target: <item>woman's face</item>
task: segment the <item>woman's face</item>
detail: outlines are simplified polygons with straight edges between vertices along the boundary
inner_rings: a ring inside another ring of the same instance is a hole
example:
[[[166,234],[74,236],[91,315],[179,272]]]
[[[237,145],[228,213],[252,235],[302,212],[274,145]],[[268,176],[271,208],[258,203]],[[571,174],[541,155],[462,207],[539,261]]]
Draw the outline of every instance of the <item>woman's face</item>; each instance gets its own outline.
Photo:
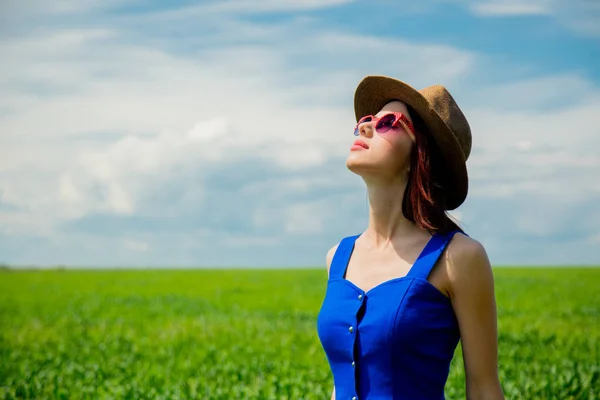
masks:
[[[409,130],[400,122],[386,132],[377,132],[375,128],[377,120],[363,123],[358,126],[358,136],[354,137],[351,149],[346,162],[347,168],[361,176],[373,176],[394,178],[401,174],[406,178],[410,162],[411,149],[414,144],[414,138]],[[399,112],[403,114],[412,122],[412,120],[404,103],[399,101],[392,101],[384,106],[374,117],[380,117],[390,112]],[[353,145],[357,142],[362,142],[367,148]]]

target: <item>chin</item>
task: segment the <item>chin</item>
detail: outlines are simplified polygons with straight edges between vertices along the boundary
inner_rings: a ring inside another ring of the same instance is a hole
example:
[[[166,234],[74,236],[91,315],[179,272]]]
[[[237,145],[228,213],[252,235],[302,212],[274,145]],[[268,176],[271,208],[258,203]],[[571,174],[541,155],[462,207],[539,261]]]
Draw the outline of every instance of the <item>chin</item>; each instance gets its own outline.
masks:
[[[346,160],[346,167],[351,171],[359,175],[362,175],[361,171],[362,172],[368,169],[368,167],[364,161],[358,160],[351,156]]]
[[[400,170],[397,163],[392,160],[367,160],[361,157],[355,157],[351,154],[346,160],[346,166],[348,170],[364,178],[367,177],[380,177],[388,175],[392,171]]]
[[[352,169],[353,166],[356,166],[361,164],[360,161],[356,160],[351,154],[346,160],[345,164],[348,169]]]

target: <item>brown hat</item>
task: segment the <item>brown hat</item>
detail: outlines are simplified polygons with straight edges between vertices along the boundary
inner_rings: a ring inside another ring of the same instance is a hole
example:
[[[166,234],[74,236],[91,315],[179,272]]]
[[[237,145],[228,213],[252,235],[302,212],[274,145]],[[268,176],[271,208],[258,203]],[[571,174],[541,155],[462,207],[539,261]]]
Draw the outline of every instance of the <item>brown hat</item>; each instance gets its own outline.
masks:
[[[398,100],[410,105],[419,115],[426,125],[445,159],[448,171],[442,184],[447,194],[445,208],[450,211],[460,206],[465,200],[468,190],[468,178],[466,166],[466,161],[470,153],[472,141],[471,132],[468,122],[455,101],[446,88],[440,85],[434,85],[418,90],[403,82],[390,77],[380,76],[367,76],[359,84],[355,92],[354,101],[355,115],[357,120],[366,115],[374,115],[379,112],[384,105],[391,101]]]

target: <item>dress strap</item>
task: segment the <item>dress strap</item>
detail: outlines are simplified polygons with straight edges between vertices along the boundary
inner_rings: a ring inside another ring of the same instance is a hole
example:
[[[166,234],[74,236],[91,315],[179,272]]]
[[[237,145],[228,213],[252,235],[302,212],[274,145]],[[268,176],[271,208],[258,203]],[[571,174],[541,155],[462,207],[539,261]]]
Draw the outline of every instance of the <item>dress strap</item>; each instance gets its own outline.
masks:
[[[454,235],[456,233],[461,231],[457,230],[444,234],[435,233],[429,241],[409,271],[407,276],[416,277],[427,279],[431,271],[444,250]]]
[[[357,235],[346,237],[342,239],[337,248],[333,257],[330,267],[329,275],[330,279],[339,279],[343,278],[353,250],[356,239],[361,235]]]

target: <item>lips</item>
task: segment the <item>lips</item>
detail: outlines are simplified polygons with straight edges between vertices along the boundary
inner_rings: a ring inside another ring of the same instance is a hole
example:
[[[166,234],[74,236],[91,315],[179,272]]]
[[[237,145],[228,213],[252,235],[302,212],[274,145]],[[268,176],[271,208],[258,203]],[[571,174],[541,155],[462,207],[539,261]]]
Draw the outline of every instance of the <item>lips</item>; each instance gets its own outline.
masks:
[[[369,147],[366,143],[361,140],[357,140],[353,143],[353,147],[359,147],[357,146],[364,148],[364,149],[368,149]]]

